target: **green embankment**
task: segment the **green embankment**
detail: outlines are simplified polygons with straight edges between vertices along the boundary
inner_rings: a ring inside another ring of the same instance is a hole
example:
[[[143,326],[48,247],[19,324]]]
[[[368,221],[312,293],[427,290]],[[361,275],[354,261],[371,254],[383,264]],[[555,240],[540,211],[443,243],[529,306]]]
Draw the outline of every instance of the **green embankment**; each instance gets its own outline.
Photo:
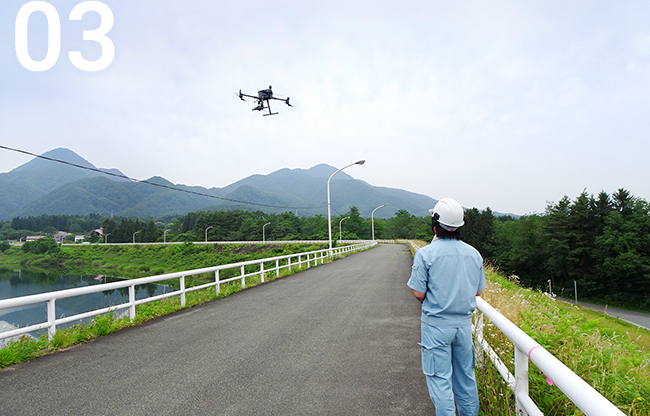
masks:
[[[194,269],[301,252],[311,251],[326,248],[321,245],[297,244],[268,244],[264,245],[242,244],[201,244],[185,243],[183,244],[157,245],[93,245],[65,246],[40,254],[25,252],[16,246],[0,255],[0,267],[9,267],[18,266],[22,268],[33,269],[82,272],[116,275],[122,277],[133,278]]]

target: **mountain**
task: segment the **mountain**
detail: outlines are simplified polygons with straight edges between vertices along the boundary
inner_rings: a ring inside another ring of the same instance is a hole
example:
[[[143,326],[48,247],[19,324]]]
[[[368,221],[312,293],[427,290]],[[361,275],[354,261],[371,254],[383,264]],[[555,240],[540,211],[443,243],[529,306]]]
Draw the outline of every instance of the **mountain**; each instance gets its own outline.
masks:
[[[103,173],[68,165],[73,164],[96,170],[97,168],[75,153],[68,149],[58,148],[45,153],[41,156],[64,161],[70,164],[63,164],[40,158],[36,158],[16,168],[10,172],[0,174],[0,219],[6,219],[12,217],[24,207],[43,197],[62,186],[71,183],[87,178],[107,176]],[[115,169],[99,169],[100,171],[107,172],[117,175],[123,174]],[[126,180],[112,177],[115,181]]]
[[[308,169],[281,169],[267,175],[252,175],[222,188],[207,188],[175,185],[161,177],[150,178],[145,183],[128,180],[116,169],[99,169],[71,150],[58,148],[41,156],[66,162],[62,163],[36,158],[7,173],[0,174],[0,220],[9,220],[17,216],[35,216],[43,214],[81,214],[97,213],[105,215],[152,217],[180,214],[202,210],[226,210],[239,209],[278,212],[292,211],[304,216],[327,215],[327,180],[337,169],[324,163]],[[398,189],[373,186],[363,181],[355,179],[344,172],[339,172],[330,182],[332,215],[344,214],[352,206],[356,206],[362,216],[369,217],[374,209],[384,204],[390,204],[374,213],[377,218],[390,218],[401,208],[417,216],[425,216],[437,201],[429,197]],[[86,168],[73,167],[72,164]]]

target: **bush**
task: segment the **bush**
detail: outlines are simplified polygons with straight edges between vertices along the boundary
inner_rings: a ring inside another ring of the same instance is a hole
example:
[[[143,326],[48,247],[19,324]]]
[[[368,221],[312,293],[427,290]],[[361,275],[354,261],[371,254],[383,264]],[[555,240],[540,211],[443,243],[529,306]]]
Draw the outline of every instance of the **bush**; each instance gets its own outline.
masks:
[[[28,253],[35,254],[56,253],[60,252],[60,248],[54,239],[50,238],[43,238],[38,240],[24,243],[22,247],[23,252]]]
[[[0,253],[4,252],[11,248],[11,246],[8,242],[4,241],[0,242]]]

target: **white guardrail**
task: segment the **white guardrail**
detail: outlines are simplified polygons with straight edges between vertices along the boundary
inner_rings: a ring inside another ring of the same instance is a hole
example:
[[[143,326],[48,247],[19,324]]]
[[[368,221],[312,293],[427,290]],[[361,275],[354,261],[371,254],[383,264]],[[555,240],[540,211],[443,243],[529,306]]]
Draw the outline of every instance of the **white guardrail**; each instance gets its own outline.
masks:
[[[532,361],[546,376],[555,385],[587,416],[609,416],[624,415],[624,413],[544,348],[480,297],[476,297],[478,312],[475,317],[474,331],[477,356],[481,356],[485,352],[509,386],[515,395],[517,415],[524,416],[543,416],[543,414],[529,396],[528,367],[528,360]],[[483,336],[483,316],[487,317],[514,345],[514,354],[515,372],[514,377]],[[416,251],[420,248],[411,241],[400,240],[403,243],[407,243]]]
[[[218,294],[221,286],[219,285],[240,279],[242,288],[245,288],[245,278],[253,276],[260,276],[263,284],[265,274],[275,272],[278,277],[281,269],[309,267],[324,263],[328,259],[372,247],[378,243],[374,241],[363,241],[350,245],[334,248],[248,261],[160,275],[84,287],[0,300],[0,310],[45,302],[47,307],[47,321],[42,323],[6,331],[0,333],[0,340],[22,335],[47,328],[50,340],[55,333],[57,325],[61,325],[122,309],[129,309],[129,314],[131,321],[135,318],[136,306],[142,304],[173,296],[180,296],[182,306],[186,305],[185,298],[186,293],[215,286]],[[56,318],[56,299],[61,299],[123,288],[128,288],[129,298],[128,302],[67,317]],[[168,280],[179,279],[180,283],[180,290],[135,300],[136,286],[140,285]],[[216,281],[201,285],[190,287],[185,287],[185,277],[214,272]],[[239,268],[240,274],[231,278],[220,280],[219,275],[220,270]],[[259,270],[246,273],[245,266],[259,265]],[[276,262],[274,267],[265,269],[264,263]]]

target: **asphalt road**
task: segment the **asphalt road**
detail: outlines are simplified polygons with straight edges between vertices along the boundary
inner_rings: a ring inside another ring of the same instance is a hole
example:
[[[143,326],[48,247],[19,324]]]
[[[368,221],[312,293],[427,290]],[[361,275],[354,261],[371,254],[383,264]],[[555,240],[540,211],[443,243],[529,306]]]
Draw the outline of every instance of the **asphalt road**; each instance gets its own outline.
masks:
[[[433,415],[434,411],[420,367],[419,326],[420,306],[405,284],[409,276],[412,257],[404,245],[382,245],[377,248],[234,294],[228,297],[109,335],[79,346],[32,360],[0,371],[0,415],[378,415]]]
[[[616,317],[622,320],[636,325],[646,329],[650,330],[650,314],[642,312],[632,311],[610,307],[606,307],[602,305],[591,304],[582,302],[578,302],[579,306],[603,312],[608,315]]]

